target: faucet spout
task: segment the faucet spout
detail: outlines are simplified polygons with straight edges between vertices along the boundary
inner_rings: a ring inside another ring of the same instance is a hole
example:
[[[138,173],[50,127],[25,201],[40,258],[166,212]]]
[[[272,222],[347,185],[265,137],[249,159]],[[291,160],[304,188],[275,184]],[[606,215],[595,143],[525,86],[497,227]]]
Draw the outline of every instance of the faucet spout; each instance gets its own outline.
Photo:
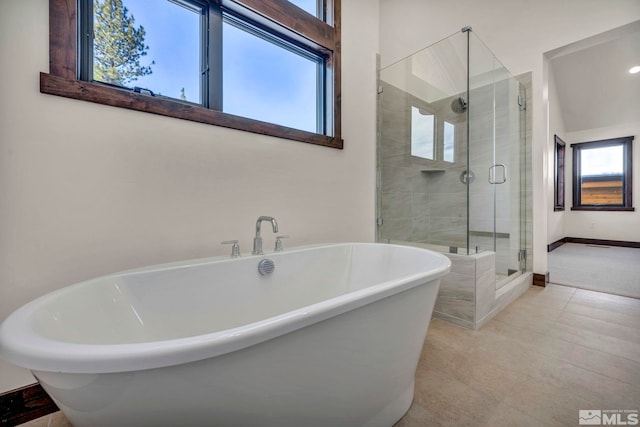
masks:
[[[262,245],[261,228],[261,223],[264,221],[270,222],[272,226],[273,233],[278,233],[278,225],[276,219],[272,217],[268,216],[261,216],[257,219],[256,226],[256,231],[254,239],[254,244],[252,254],[255,255],[263,255]]]

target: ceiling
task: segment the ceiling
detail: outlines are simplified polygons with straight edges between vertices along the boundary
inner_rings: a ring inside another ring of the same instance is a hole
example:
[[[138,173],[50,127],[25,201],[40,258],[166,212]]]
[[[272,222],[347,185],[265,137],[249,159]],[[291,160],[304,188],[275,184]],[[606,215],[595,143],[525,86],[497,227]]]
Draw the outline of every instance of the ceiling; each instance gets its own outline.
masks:
[[[564,122],[565,131],[570,132],[611,126],[620,124],[640,121],[640,73],[632,75],[628,71],[632,66],[640,65],[640,20],[622,27],[563,47],[547,53],[549,59],[549,68],[553,76],[560,105],[558,107]]]

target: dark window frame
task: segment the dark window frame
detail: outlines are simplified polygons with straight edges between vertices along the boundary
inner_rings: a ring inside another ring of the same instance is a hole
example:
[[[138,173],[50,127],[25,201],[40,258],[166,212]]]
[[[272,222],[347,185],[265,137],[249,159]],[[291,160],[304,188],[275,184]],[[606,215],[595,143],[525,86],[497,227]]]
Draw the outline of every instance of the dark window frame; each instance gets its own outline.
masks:
[[[302,43],[306,43],[327,55],[325,70],[333,87],[324,107],[332,112],[325,115],[328,135],[304,131],[275,124],[238,116],[207,108],[200,105],[165,97],[153,97],[117,87],[79,79],[78,30],[78,0],[49,0],[49,13],[50,35],[49,39],[50,61],[50,73],[40,73],[40,92],[75,99],[219,126],[334,148],[343,149],[343,142],[341,136],[341,59],[340,47],[341,25],[341,0],[328,0],[325,9],[328,24],[285,0],[261,0],[223,1],[231,12],[240,8],[251,13],[251,19],[263,26],[278,25],[284,27]]]
[[[632,148],[633,136],[624,137],[570,144],[573,150],[572,182],[573,184],[573,205],[570,210],[593,211],[635,211],[632,202],[632,165],[633,161]],[[584,149],[601,148],[622,145],[623,149],[623,161],[624,161],[622,178],[623,184],[623,203],[618,205],[581,204],[580,165],[580,152]]]
[[[566,144],[558,135],[554,135],[555,156],[554,157],[554,211],[565,211],[565,160]]]

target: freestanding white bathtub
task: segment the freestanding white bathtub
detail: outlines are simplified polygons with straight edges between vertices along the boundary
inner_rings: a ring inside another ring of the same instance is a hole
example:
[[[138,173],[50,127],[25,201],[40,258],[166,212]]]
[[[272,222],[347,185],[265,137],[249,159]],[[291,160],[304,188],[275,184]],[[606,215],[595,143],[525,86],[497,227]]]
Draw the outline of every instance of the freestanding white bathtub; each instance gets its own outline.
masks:
[[[97,278],[50,293],[18,309],[0,327],[0,354],[10,362],[30,369],[75,427],[126,426],[390,426],[408,410],[413,397],[415,371],[439,287],[439,278],[448,272],[451,262],[444,256],[424,249],[382,244],[337,244],[294,249],[279,253],[230,259],[217,258],[155,266]],[[262,277],[257,271],[258,262],[266,258],[275,262],[275,271]]]

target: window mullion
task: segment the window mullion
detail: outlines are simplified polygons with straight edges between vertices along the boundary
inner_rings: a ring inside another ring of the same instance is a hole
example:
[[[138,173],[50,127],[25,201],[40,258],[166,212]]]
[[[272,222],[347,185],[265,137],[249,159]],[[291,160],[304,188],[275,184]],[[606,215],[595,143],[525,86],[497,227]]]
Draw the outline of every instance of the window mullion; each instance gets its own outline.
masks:
[[[93,0],[80,0],[80,15],[78,18],[79,29],[77,42],[79,47],[77,62],[78,65],[77,74],[81,80],[88,81],[93,81],[93,34],[94,30],[93,13]]]
[[[208,25],[203,38],[203,47],[204,51],[203,58],[206,58],[203,70],[207,70],[203,75],[204,79],[203,82],[205,107],[219,111],[223,111],[223,22],[222,10],[218,2],[210,1],[208,11]]]
[[[317,88],[317,93],[316,97],[317,101],[316,112],[317,110],[316,119],[316,132],[322,134],[327,134],[327,130],[325,117],[329,116],[326,106],[327,91],[326,86],[326,61],[323,57],[316,67],[317,71],[317,80],[316,84]]]

